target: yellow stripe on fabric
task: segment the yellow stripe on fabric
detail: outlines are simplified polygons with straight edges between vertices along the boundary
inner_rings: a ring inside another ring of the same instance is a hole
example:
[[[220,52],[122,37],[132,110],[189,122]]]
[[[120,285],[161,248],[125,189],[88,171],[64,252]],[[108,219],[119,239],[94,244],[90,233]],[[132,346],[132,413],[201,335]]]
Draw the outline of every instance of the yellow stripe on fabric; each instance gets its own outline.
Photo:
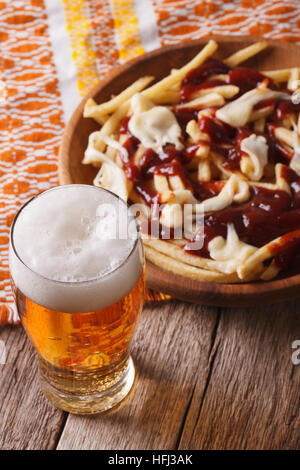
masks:
[[[91,34],[89,21],[86,14],[85,1],[83,0],[62,0],[64,7],[67,30],[70,40],[73,60],[76,68],[78,89],[81,95],[85,94],[87,90],[97,83],[99,79],[96,64],[96,56],[92,46]]]
[[[119,51],[120,59],[124,62],[132,58],[145,52],[141,42],[138,26],[138,20],[135,13],[133,0],[111,0],[112,9],[114,20],[114,27],[115,27],[119,45]]]

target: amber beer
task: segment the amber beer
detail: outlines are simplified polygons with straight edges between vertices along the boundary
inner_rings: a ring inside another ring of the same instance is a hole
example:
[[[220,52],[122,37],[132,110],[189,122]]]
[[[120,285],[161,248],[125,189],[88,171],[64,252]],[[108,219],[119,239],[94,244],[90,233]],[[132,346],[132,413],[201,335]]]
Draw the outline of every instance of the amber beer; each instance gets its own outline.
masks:
[[[135,372],[129,349],[143,303],[144,293],[144,255],[136,221],[125,203],[106,190],[86,185],[67,185],[47,191],[32,199],[20,209],[12,224],[10,243],[10,271],[17,308],[24,327],[38,353],[40,364],[40,381],[43,392],[55,405],[69,412],[87,414],[101,412],[117,405],[129,392],[133,384]]]

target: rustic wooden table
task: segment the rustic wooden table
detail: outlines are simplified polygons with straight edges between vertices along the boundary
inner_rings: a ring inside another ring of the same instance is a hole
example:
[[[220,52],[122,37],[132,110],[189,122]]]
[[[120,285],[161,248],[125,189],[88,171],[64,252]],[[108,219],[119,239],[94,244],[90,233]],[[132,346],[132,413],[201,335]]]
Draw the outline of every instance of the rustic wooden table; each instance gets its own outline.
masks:
[[[54,408],[43,396],[39,390],[36,359],[34,351],[21,326],[1,328],[0,339],[5,342],[7,354],[6,364],[0,366],[0,449],[247,449],[300,449],[299,415],[300,365],[292,365],[292,341],[300,338],[300,301],[264,306],[248,309],[229,309],[198,306],[182,302],[172,301],[145,305],[133,346],[133,355],[138,373],[138,378],[134,389],[126,403],[116,412],[94,417],[82,417],[68,414]]]

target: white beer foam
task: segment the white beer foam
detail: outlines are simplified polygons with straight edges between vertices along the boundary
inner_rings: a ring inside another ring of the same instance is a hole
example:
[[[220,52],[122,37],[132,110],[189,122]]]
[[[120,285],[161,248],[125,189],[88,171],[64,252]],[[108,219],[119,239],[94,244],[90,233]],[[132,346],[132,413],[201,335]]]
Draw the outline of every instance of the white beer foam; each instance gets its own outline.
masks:
[[[141,275],[143,267],[143,256],[142,243],[138,236],[136,223],[126,205],[112,194],[99,188],[87,185],[66,185],[43,193],[29,202],[19,214],[14,223],[11,236],[14,246],[10,245],[10,268],[12,277],[17,287],[28,297],[35,302],[48,308],[65,312],[84,312],[101,309],[114,303],[131,291]]]

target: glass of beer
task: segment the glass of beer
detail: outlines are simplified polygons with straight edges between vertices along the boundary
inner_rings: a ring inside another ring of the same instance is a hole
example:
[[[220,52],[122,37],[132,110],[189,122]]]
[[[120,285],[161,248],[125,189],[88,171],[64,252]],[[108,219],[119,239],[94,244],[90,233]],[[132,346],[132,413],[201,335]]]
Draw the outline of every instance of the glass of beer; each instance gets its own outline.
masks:
[[[42,391],[55,406],[72,413],[83,414],[99,413],[116,406],[126,397],[133,385],[135,372],[129,350],[131,341],[142,309],[144,296],[144,254],[137,222],[126,203],[110,192],[93,186],[74,184],[50,189],[29,200],[19,211],[12,224],[10,238],[10,266],[11,280],[18,312],[24,327],[38,353],[40,368],[40,382]]]

